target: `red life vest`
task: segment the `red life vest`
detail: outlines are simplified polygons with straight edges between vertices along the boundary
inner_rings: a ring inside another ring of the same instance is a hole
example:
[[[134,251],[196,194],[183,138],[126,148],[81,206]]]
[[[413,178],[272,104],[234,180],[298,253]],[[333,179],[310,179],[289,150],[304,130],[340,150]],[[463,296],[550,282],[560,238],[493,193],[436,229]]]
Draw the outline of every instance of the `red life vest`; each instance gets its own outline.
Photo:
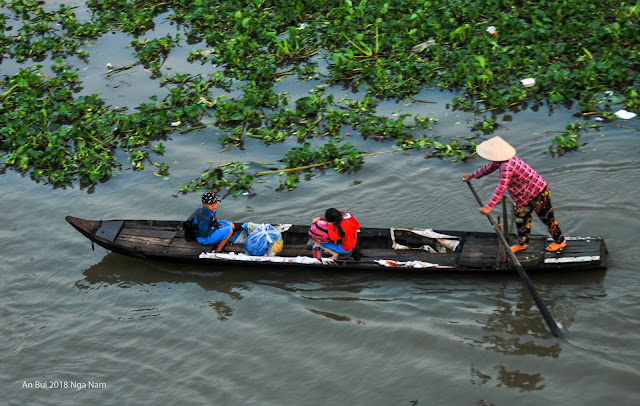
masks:
[[[329,238],[333,241],[340,241],[341,247],[346,251],[351,251],[355,247],[357,240],[357,233],[360,227],[359,223],[351,213],[345,213],[340,223],[340,226],[345,234],[343,238],[338,233],[337,227],[333,224],[329,222],[328,229]]]

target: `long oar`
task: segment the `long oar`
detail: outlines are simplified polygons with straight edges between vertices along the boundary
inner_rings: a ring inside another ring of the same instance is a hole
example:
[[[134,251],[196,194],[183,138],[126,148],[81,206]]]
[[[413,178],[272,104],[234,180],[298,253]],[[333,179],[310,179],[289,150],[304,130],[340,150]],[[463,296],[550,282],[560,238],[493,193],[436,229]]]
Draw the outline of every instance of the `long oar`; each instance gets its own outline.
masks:
[[[517,270],[522,282],[528,290],[532,297],[550,330],[554,336],[565,339],[564,335],[555,321],[536,290],[527,274],[515,255],[511,250],[505,237],[498,228],[494,227],[494,229],[502,242],[512,262]],[[466,181],[468,185],[480,206],[481,207],[485,206],[470,181]],[[492,226],[496,226],[490,214],[486,214]]]

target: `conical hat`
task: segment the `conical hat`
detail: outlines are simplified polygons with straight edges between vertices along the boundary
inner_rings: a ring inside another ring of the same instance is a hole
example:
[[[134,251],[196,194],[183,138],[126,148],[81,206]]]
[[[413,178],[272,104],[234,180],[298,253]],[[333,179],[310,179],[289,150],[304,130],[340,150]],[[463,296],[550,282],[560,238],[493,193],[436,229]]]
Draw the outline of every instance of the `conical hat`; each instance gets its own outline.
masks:
[[[478,145],[476,151],[479,156],[488,160],[500,162],[508,160],[515,156],[516,150],[499,136],[494,137],[485,141]]]

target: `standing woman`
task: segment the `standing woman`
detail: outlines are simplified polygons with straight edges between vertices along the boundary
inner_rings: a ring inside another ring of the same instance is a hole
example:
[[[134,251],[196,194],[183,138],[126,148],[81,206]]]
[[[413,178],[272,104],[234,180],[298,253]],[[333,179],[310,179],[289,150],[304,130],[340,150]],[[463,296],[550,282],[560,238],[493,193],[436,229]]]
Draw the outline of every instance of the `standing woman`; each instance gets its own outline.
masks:
[[[545,180],[536,173],[532,168],[519,158],[515,156],[516,152],[514,148],[501,138],[497,136],[479,144],[476,151],[478,155],[492,162],[490,162],[472,174],[465,174],[461,177],[466,182],[473,178],[478,179],[500,169],[500,176],[497,187],[488,203],[479,210],[481,214],[487,215],[500,200],[507,189],[515,203],[514,213],[515,213],[519,244],[511,246],[511,251],[516,252],[526,249],[528,245],[531,229],[532,211],[536,212],[541,221],[545,224],[554,241],[545,250],[550,251],[556,251],[566,246],[566,241],[554,216],[550,198],[550,191]]]
[[[343,213],[335,208],[330,208],[326,210],[324,220],[328,221],[328,236],[331,241],[328,243],[321,243],[320,246],[326,251],[332,254],[332,259],[336,260],[339,254],[349,254],[354,248],[357,241],[357,233],[360,227],[359,223],[351,213]],[[312,224],[324,218],[318,217],[313,219]]]

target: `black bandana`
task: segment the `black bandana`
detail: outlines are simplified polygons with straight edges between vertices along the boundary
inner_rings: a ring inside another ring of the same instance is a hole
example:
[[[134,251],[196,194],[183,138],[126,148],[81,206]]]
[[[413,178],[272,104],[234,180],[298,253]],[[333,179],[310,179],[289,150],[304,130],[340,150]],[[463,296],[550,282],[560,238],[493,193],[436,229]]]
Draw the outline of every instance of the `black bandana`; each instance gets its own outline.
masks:
[[[205,204],[212,204],[219,201],[216,196],[215,193],[211,192],[205,192],[202,196],[202,203]]]

